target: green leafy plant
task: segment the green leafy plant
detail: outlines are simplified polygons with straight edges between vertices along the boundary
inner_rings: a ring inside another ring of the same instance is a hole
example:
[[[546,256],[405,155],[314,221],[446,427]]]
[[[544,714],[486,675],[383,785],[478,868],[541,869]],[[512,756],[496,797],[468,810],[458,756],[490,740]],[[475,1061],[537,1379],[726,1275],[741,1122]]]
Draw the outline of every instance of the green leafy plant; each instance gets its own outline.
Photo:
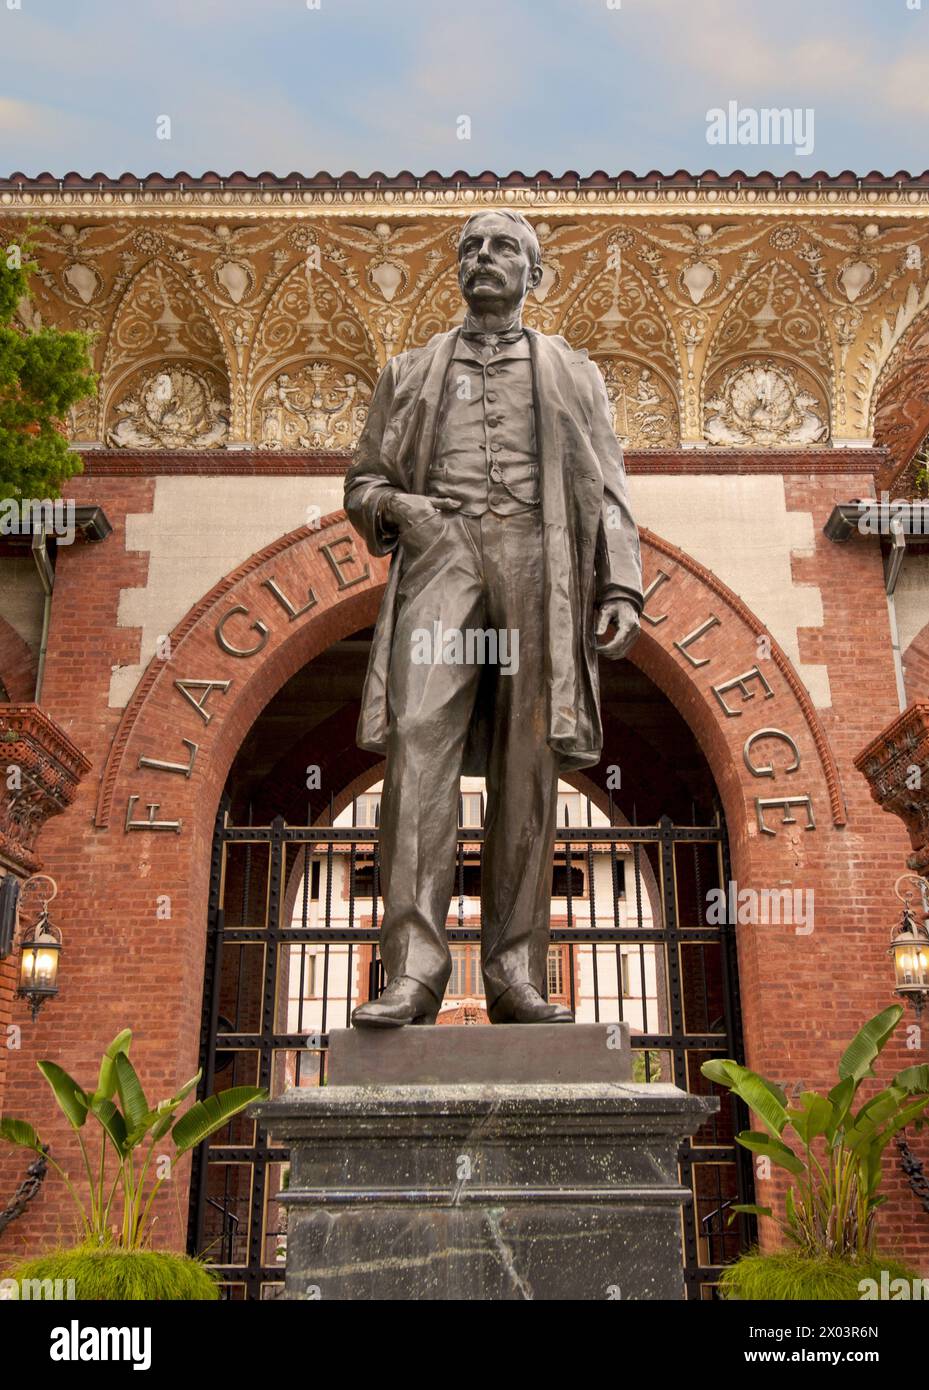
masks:
[[[257,1087],[238,1086],[198,1101],[178,1118],[176,1112],[201,1080],[199,1071],[174,1095],[151,1106],[128,1055],[132,1033],[124,1029],[103,1052],[96,1089],[86,1091],[58,1064],[44,1060],[37,1063],[77,1139],[86,1180],[84,1201],[65,1169],[51,1156],[31,1123],[8,1117],[0,1117],[0,1140],[44,1154],[63,1180],[79,1212],[83,1244],[125,1251],[142,1250],[152,1234],[154,1200],[178,1161],[256,1100],[266,1098],[267,1092]],[[98,1163],[93,1163],[82,1131],[91,1116],[102,1130]],[[157,1157],[156,1174],[151,1173],[157,1147],[166,1142],[170,1131],[174,1154]]]
[[[96,381],[90,362],[90,334],[42,326],[28,332],[13,322],[18,307],[29,302],[29,273],[37,268],[28,258],[33,248],[25,235],[10,245],[0,241],[0,497],[23,498],[53,498],[59,496],[62,482],[82,470],[79,456],[70,450],[63,423],[72,405],[96,391]]]
[[[741,1145],[787,1171],[794,1180],[786,1193],[784,1218],[776,1222],[786,1237],[805,1254],[870,1260],[875,1254],[875,1215],[885,1198],[880,1194],[883,1152],[894,1136],[912,1122],[919,1126],[929,1101],[929,1064],[911,1066],[898,1073],[889,1084],[856,1109],[858,1093],[865,1078],[874,1076],[873,1064],[894,1031],[905,1010],[895,1004],[873,1018],[856,1035],[838,1063],[839,1081],[826,1096],[806,1090],[792,1106],[780,1086],[730,1059],[704,1062],[702,1075],[738,1095],[765,1126],[763,1131],[745,1131],[735,1136]],[[774,1218],[772,1208],[741,1203],[730,1210]]]
[[[652,1083],[661,1081],[663,1070],[661,1053],[656,1050],[644,1051],[640,1050],[633,1053],[633,1080],[637,1083],[642,1084],[648,1082]]]

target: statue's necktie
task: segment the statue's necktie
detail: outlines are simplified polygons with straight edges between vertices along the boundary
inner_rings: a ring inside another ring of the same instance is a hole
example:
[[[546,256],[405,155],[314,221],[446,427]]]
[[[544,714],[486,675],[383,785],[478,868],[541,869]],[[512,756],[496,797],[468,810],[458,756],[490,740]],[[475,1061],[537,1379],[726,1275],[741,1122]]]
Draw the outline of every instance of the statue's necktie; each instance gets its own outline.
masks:
[[[522,327],[515,329],[496,333],[490,332],[483,332],[464,328],[460,330],[461,337],[477,346],[495,351],[503,344],[509,344],[517,342],[523,335],[524,329]]]

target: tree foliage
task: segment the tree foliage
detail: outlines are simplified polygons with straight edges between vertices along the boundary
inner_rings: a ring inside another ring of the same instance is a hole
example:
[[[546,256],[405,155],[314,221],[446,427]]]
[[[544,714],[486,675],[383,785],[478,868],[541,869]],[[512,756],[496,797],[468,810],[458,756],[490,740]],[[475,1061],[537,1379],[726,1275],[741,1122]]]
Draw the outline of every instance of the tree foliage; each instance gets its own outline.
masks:
[[[29,297],[29,276],[38,268],[29,258],[32,248],[25,235],[21,241],[0,246],[0,497],[48,499],[60,496],[62,483],[82,469],[79,456],[70,451],[64,427],[68,411],[77,402],[95,392],[97,384],[90,357],[91,334],[41,327],[30,333],[13,321],[20,302]]]

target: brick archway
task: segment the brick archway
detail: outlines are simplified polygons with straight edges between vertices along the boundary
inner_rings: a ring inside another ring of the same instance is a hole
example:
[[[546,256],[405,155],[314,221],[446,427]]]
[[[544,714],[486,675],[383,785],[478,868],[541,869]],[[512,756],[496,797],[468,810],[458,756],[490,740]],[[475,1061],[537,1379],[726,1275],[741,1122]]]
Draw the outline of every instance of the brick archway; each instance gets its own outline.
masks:
[[[236,751],[260,711],[294,673],[333,642],[374,622],[386,580],[388,562],[368,556],[340,510],[326,517],[318,529],[299,528],[258,552],[203,596],[171,633],[168,659],[153,657],[124,713],[103,769],[95,819],[101,829],[139,820],[139,808],[154,806],[153,826],[212,817]],[[642,531],[642,546],[648,595],[641,637],[629,657],[667,694],[694,731],[706,755],[734,829],[747,828],[755,804],[756,829],[767,835],[766,809],[758,813],[759,786],[808,797],[817,823],[845,824],[844,807],[837,767],[822,725],[796,669],[762,623],[713,573],[661,537]],[[775,745],[783,756],[769,759]]]
[[[185,921],[178,965],[187,1002],[190,1056],[194,1056],[202,975],[209,852],[215,813],[233,758],[262,709],[293,674],[332,643],[374,623],[386,580],[388,561],[369,556],[340,510],[327,516],[318,529],[299,528],[254,555],[200,599],[170,636],[170,660],[152,659],[120,721],[102,775],[95,822],[129,854],[144,845],[145,857],[174,888]],[[648,595],[643,631],[630,657],[668,697],[697,736],[725,806],[735,878],[742,884],[824,883],[835,870],[834,837],[846,821],[837,767],[821,722],[796,671],[759,619],[714,574],[659,536],[641,532]],[[740,963],[746,982],[746,1036],[763,1036],[763,1013],[775,1005],[776,995],[750,986],[771,971],[770,944],[766,959],[757,952],[757,933],[740,932]]]

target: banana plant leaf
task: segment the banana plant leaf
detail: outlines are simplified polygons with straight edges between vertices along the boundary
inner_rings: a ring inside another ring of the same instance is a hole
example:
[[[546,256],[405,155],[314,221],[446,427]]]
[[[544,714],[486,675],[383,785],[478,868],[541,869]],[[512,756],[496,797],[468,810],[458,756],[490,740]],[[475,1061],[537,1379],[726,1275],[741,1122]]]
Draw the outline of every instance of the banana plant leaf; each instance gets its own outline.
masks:
[[[71,1126],[75,1131],[83,1127],[86,1121],[90,1103],[90,1099],[74,1079],[62,1068],[52,1061],[42,1060],[37,1063],[38,1068],[52,1089],[56,1099]]]
[[[923,1114],[929,1104],[929,1096],[923,1097],[912,1105],[901,1110],[891,1123],[882,1133],[877,1146],[881,1154],[892,1138],[914,1120]]]
[[[729,1208],[728,1224],[732,1224],[738,1214],[745,1214],[760,1216],[771,1217],[773,1214],[772,1208],[754,1204],[735,1204]]]
[[[97,1088],[92,1097],[92,1102],[112,1099],[116,1086],[115,1058],[117,1054],[128,1052],[132,1037],[132,1032],[129,1028],[121,1031],[105,1051],[101,1061]]]
[[[894,1031],[904,1012],[903,1005],[892,1005],[868,1021],[849,1045],[839,1062],[838,1071],[841,1078],[853,1077],[857,1082],[873,1073],[873,1063]]]
[[[197,1103],[178,1120],[172,1131],[178,1157],[208,1138],[254,1101],[267,1098],[267,1090],[247,1085],[228,1089]]]
[[[29,1148],[40,1154],[45,1150],[43,1144],[32,1125],[27,1122],[10,1117],[0,1117],[0,1140],[12,1145]]]
[[[202,1073],[202,1068],[172,1097],[159,1103],[157,1107],[157,1119],[152,1130],[152,1138],[157,1141],[165,1135],[173,1125],[175,1113],[178,1107],[197,1085],[201,1079]]]
[[[796,1175],[806,1173],[805,1165],[789,1146],[779,1140],[773,1139],[767,1134],[755,1131],[744,1131],[736,1136],[737,1142],[750,1151],[769,1158],[773,1162]]]
[[[124,1158],[129,1151],[130,1146],[127,1142],[127,1132],[124,1117],[112,1100],[102,1099],[94,1105],[93,1112],[119,1154],[120,1158]]]
[[[153,1122],[154,1114],[150,1108],[137,1073],[125,1053],[119,1052],[115,1058],[116,1086],[126,1123],[127,1137],[131,1144],[137,1143]]]
[[[832,1106],[833,1113],[824,1135],[830,1147],[834,1146],[838,1132],[845,1123],[859,1084],[854,1077],[848,1077],[836,1085],[828,1094],[828,1099]]]
[[[892,1085],[878,1093],[862,1106],[849,1127],[850,1130],[862,1130],[867,1126],[878,1127],[899,1111],[901,1103],[907,1096],[906,1092]]]
[[[929,1094],[929,1063],[923,1063],[906,1068],[899,1072],[893,1079],[893,1085],[908,1094]]]
[[[833,1105],[828,1099],[815,1092],[807,1091],[800,1095],[801,1107],[788,1109],[788,1117],[794,1129],[806,1145],[811,1145],[816,1138],[826,1133],[833,1118]]]
[[[730,1059],[712,1059],[701,1066],[701,1073],[711,1080],[730,1089],[741,1098],[752,1111],[759,1116],[775,1137],[779,1137],[787,1123],[786,1097],[783,1091],[773,1083]]]

